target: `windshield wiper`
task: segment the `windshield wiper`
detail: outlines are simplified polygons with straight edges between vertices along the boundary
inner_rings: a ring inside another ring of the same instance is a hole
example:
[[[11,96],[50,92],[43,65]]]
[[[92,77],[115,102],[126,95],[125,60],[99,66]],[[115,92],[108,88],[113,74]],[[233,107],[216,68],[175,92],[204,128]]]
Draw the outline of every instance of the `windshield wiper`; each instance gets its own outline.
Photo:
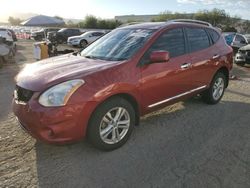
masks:
[[[93,59],[99,59],[97,57],[88,55],[83,57],[86,57],[84,58]]]

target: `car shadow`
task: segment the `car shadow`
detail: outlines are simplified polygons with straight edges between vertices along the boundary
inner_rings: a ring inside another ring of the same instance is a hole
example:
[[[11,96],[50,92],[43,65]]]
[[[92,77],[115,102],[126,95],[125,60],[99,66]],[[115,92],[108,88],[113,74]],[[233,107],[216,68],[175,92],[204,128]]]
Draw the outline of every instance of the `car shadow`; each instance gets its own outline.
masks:
[[[47,145],[37,142],[35,147],[37,160],[37,174],[40,188],[54,187],[173,187],[177,185],[196,185],[216,187],[220,185],[220,177],[213,178],[208,174],[223,172],[222,178],[231,173],[238,161],[231,159],[232,156],[225,153],[228,146],[237,153],[239,149],[244,150],[243,146],[246,140],[243,140],[249,132],[249,127],[245,124],[249,121],[250,113],[250,104],[237,102],[223,101],[216,105],[206,105],[198,98],[194,98],[168,107],[160,111],[144,116],[141,120],[140,126],[135,127],[131,137],[127,143],[122,147],[114,151],[109,152],[105,152],[95,149],[85,141],[70,145],[62,146]],[[215,157],[218,163],[212,162]],[[219,154],[224,157],[218,157]]]

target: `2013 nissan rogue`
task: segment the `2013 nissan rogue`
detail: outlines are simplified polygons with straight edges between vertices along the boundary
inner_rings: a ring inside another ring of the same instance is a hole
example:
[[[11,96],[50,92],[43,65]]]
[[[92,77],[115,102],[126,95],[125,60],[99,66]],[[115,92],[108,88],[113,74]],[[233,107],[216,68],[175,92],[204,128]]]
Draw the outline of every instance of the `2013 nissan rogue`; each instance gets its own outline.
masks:
[[[135,125],[139,123],[140,116],[149,113],[165,106],[198,94],[201,94],[203,100],[210,104],[217,104],[221,99],[229,81],[229,72],[232,68],[233,56],[231,47],[227,45],[219,30],[205,22],[194,20],[173,20],[165,22],[143,23],[118,28],[99,39],[77,54],[69,54],[51,58],[27,65],[16,77],[16,88],[14,92],[13,110],[21,126],[36,139],[49,143],[65,143],[80,140],[85,137],[96,147],[103,150],[113,150],[123,145],[128,139]]]

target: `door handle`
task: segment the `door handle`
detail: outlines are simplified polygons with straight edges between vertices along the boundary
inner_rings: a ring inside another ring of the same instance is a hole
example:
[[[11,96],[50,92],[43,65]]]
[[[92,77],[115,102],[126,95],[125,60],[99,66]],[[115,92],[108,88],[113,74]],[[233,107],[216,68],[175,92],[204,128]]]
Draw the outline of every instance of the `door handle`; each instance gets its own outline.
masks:
[[[220,57],[221,56],[217,54],[213,56],[212,59],[216,59]]]
[[[189,68],[191,65],[191,63],[185,63],[181,65],[181,68],[184,69]]]

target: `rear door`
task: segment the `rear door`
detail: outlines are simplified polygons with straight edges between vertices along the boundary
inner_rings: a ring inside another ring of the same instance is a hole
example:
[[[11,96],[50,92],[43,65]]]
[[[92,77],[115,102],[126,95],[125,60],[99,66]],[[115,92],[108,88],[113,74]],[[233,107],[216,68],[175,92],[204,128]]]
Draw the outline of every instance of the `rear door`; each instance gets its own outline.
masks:
[[[191,73],[191,77],[189,79],[193,89],[205,86],[208,86],[214,73],[214,65],[219,61],[220,55],[219,51],[213,43],[214,43],[208,32],[205,28],[195,27],[186,27],[185,30],[187,40],[189,45],[188,44],[189,51],[192,67],[190,73]]]

